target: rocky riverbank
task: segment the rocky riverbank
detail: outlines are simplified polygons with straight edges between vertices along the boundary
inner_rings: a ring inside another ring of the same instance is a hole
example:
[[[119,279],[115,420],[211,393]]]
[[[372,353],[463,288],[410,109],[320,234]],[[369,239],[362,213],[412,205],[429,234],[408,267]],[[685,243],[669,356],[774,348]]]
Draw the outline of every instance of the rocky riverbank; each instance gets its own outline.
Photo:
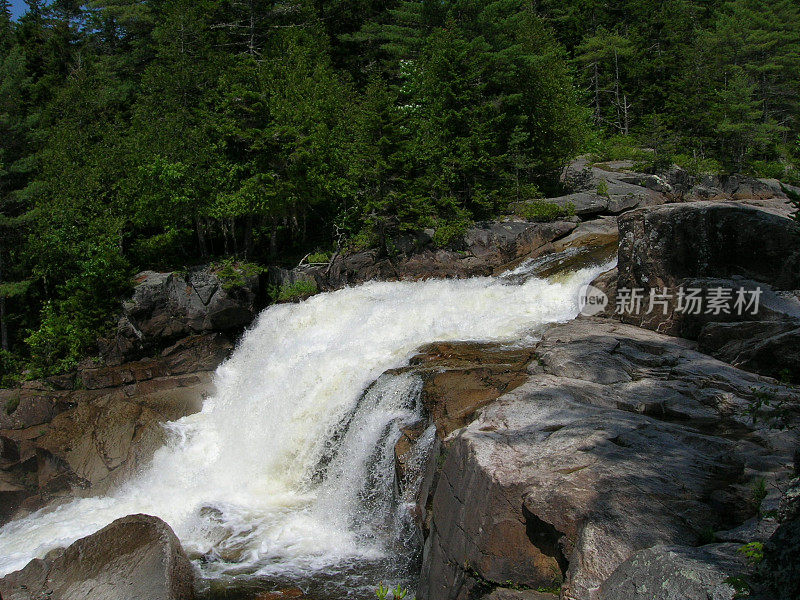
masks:
[[[800,373],[800,240],[786,196],[776,182],[729,178],[694,179],[676,169],[661,177],[633,173],[624,162],[590,167],[580,161],[564,174],[577,191],[554,202],[574,205],[576,217],[547,224],[514,219],[476,225],[453,249],[435,249],[430,231],[400,242],[398,256],[381,256],[375,251],[336,257],[328,264],[227,277],[210,267],[182,273],[141,273],[132,298],[123,307],[116,335],[101,344],[102,354],[72,374],[0,392],[0,518],[5,520],[72,496],[103,493],[136,472],[165,440],[161,423],[196,411],[211,388],[211,373],[231,352],[237,334],[255,318],[273,288],[307,280],[323,291],[374,279],[414,279],[498,274],[533,258],[542,277],[615,251],[619,239],[619,267],[594,283],[609,294],[612,310],[618,289],[634,288],[676,291],[683,286],[764,289],[761,313],[741,320],[728,314],[684,318],[673,304],[655,313],[617,318],[612,312],[552,327],[531,347],[438,343],[422,349],[408,368],[422,375],[427,422],[408,430],[396,448],[398,482],[402,482],[405,456],[429,423],[436,425],[437,439],[417,501],[417,522],[425,544],[419,599],[532,598],[557,590],[564,600],[660,598],[659,585],[685,590],[685,598],[733,598],[730,577],[753,577],[753,568],[738,550],[745,543],[766,543],[766,563],[793,573],[785,544],[797,544],[796,513],[776,514],[782,493],[790,487],[799,403],[796,388],[777,380],[796,381]],[[2,596],[15,598],[21,575],[0,579]],[[53,574],[71,568],[60,555],[44,561]],[[770,536],[784,541],[770,552]]]

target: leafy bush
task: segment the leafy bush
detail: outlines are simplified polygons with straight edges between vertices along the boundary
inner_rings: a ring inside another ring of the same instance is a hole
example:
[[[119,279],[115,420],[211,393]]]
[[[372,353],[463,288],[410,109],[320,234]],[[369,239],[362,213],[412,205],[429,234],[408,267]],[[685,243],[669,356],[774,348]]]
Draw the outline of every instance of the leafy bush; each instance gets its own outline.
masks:
[[[308,264],[325,264],[329,263],[332,255],[330,252],[317,252],[308,255],[307,260]]]
[[[786,172],[786,165],[780,161],[753,160],[751,166],[751,173],[757,177],[776,179],[783,179]]]
[[[85,350],[95,342],[97,331],[89,324],[48,301],[43,308],[41,324],[37,330],[31,332],[26,341],[30,349],[32,374],[37,377],[66,372],[75,367],[84,354]]]
[[[781,186],[784,192],[797,209],[793,216],[796,220],[800,221],[800,193],[795,192],[785,186]]]
[[[755,565],[761,563],[764,557],[764,547],[762,542],[751,542],[739,548],[738,552],[746,557],[751,564]]]
[[[766,391],[753,389],[753,399],[749,401],[748,406],[745,412],[752,420],[754,426],[761,420],[769,428],[781,430],[793,430],[797,426],[793,423],[795,403],[793,400],[788,401],[779,398],[773,393]],[[787,377],[792,375],[788,372]]]
[[[752,487],[752,498],[753,504],[760,516],[761,514],[762,504],[767,495],[766,482],[763,477],[755,481]]]
[[[256,264],[237,260],[231,257],[212,264],[211,269],[217,276],[220,280],[224,290],[228,291],[235,288],[245,286],[250,278],[257,276],[264,272],[265,268]]]
[[[470,226],[471,222],[467,220],[457,220],[438,225],[435,230],[433,237],[433,241],[436,246],[440,248],[446,247],[463,238]]]
[[[709,158],[704,158],[696,156],[691,156],[684,154],[678,154],[673,156],[674,163],[681,167],[691,174],[696,175],[719,175],[725,172],[723,165],[719,161]]]
[[[0,387],[11,387],[19,381],[22,361],[19,357],[8,351],[0,350]]]
[[[608,182],[603,178],[599,183],[597,187],[597,194],[609,198],[609,189]]]
[[[390,591],[394,600],[402,600],[408,595],[408,589],[403,587],[399,584],[393,589],[389,589],[381,582],[375,592],[378,600],[387,600]]]
[[[313,281],[301,280],[291,284],[286,284],[280,287],[276,295],[277,302],[287,302],[305,298],[313,295],[318,292],[317,284]]]
[[[590,160],[595,163],[610,161],[630,160],[636,162],[652,162],[653,158],[653,152],[640,147],[637,140],[633,136],[627,135],[616,135],[608,137],[596,137],[590,144]]]
[[[521,203],[516,206],[515,213],[520,217],[526,220],[536,222],[549,222],[564,218],[574,217],[575,211],[574,205],[570,203],[563,207],[558,204],[544,200],[535,200],[525,203]]]

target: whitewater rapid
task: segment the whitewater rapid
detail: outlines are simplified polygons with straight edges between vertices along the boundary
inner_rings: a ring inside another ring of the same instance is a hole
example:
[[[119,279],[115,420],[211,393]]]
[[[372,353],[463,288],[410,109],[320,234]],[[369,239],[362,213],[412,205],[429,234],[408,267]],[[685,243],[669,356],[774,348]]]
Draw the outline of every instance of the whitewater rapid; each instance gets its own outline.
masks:
[[[204,403],[202,411],[169,424],[170,442],[157,451],[149,467],[108,496],[79,499],[52,509],[46,509],[0,527],[0,575],[19,569],[31,559],[90,534],[122,516],[137,513],[153,514],[167,521],[208,578],[234,571],[265,576],[314,574],[335,565],[380,559],[393,551],[397,529],[375,525],[390,508],[368,506],[363,481],[373,477],[378,490],[392,474],[386,452],[376,454],[376,447],[387,443],[387,430],[419,417],[419,383],[412,375],[383,378],[364,395],[366,388],[388,369],[404,365],[425,342],[458,340],[517,341],[535,337],[542,324],[572,319],[578,314],[578,289],[607,268],[606,264],[548,280],[531,278],[521,283],[495,278],[417,282],[372,283],[315,296],[299,304],[276,305],[265,310],[215,376],[216,393]],[[342,423],[350,424],[343,435]]]

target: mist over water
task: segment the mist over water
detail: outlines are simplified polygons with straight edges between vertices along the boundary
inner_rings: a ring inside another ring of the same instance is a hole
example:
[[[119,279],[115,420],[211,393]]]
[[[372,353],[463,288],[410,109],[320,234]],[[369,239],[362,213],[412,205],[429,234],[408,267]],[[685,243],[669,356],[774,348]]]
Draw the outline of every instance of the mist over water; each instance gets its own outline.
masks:
[[[321,574],[357,572],[359,564],[380,564],[382,569],[402,571],[409,532],[403,521],[403,499],[394,498],[392,451],[401,426],[420,419],[420,382],[413,374],[378,378],[388,369],[406,364],[417,348],[428,342],[465,340],[514,341],[533,335],[542,324],[571,319],[578,313],[577,292],[608,265],[584,269],[552,280],[531,278],[523,282],[491,278],[418,282],[373,283],[315,296],[302,303],[272,306],[263,312],[229,359],[216,371],[214,396],[205,401],[202,411],[167,425],[171,441],[155,454],[151,466],[108,496],[79,499],[52,509],[45,509],[0,528],[0,574],[21,568],[31,559],[97,531],[119,517],[136,513],[154,514],[169,523],[206,578],[219,578],[239,574],[302,582]]]

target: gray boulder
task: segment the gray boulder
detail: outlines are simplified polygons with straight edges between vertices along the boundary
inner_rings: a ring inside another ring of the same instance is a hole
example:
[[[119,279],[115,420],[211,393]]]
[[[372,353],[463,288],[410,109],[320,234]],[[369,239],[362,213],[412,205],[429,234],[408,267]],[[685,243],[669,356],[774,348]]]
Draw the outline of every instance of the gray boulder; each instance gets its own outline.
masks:
[[[617,568],[611,576],[603,583],[600,596],[605,600],[734,600],[737,591],[725,581],[747,570],[747,565],[737,551],[739,544],[713,544],[698,548],[678,546],[657,546],[636,552]]]
[[[742,204],[713,202],[696,202],[668,205],[634,211],[620,217],[619,286],[646,288],[672,287],[680,280],[695,277],[728,278],[738,276],[770,284],[775,290],[792,290],[800,288],[800,227],[796,222]]]
[[[191,600],[193,596],[193,569],[177,538],[168,525],[155,517],[144,515],[133,515],[118,520],[92,535],[77,541],[67,548],[53,551],[44,558],[31,561],[25,568],[0,579],[0,593],[5,600],[30,600],[34,598],[46,598],[50,600]]]
[[[258,274],[234,268],[224,273],[207,266],[184,273],[161,273],[146,271],[137,275],[133,296],[123,303],[123,314],[118,323],[116,334],[110,339],[100,341],[101,354],[108,364],[117,364],[140,357],[155,348],[162,348],[184,336],[216,332],[236,331],[250,324],[259,311],[260,278]]]
[[[482,600],[557,600],[559,594],[551,594],[539,592],[531,590],[517,590],[501,587],[482,597]]]
[[[620,316],[623,321],[662,332],[700,340],[701,350],[746,369],[777,377],[787,372],[794,378],[800,377],[800,355],[797,350],[800,333],[800,301],[795,290],[800,287],[800,226],[792,220],[751,207],[733,203],[715,202],[694,202],[634,211],[619,218],[620,238],[616,289],[639,289],[643,299],[638,310],[624,310]],[[688,311],[679,308],[679,290],[699,290],[700,310]],[[709,299],[719,287],[731,295],[722,311],[710,311]],[[745,298],[760,293],[758,310],[737,308],[738,290],[744,290]],[[660,294],[666,290],[666,304],[649,308],[650,293]]]

